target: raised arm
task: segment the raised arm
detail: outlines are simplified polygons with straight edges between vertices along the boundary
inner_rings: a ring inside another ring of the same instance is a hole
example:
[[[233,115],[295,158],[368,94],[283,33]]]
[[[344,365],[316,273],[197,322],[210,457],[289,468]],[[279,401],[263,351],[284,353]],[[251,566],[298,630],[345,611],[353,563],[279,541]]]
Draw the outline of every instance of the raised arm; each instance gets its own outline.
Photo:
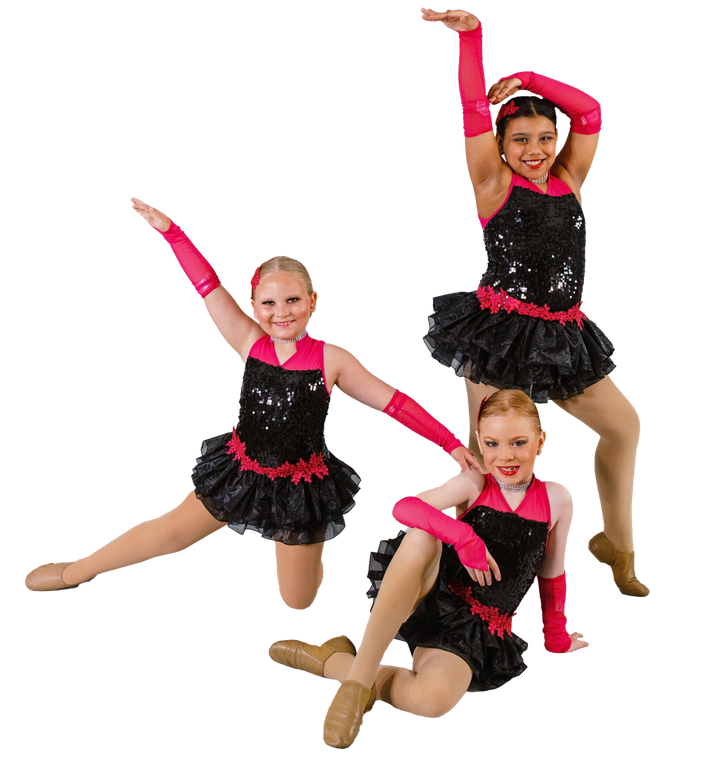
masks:
[[[477,197],[478,207],[490,204],[492,196],[499,197],[507,190],[511,179],[511,172],[502,162],[492,127],[482,62],[482,28],[478,19],[473,15],[460,10],[437,13],[429,9],[422,9],[424,19],[428,21],[441,21],[449,28],[458,32],[460,40],[460,54],[458,75],[463,114],[466,156],[469,174]]]
[[[222,287],[218,277],[211,266],[182,230],[163,213],[132,197],[133,208],[160,233],[170,245],[184,271],[197,291],[203,298],[208,311],[220,332],[230,345],[245,359],[248,351],[255,340],[264,334],[259,325],[242,311],[231,295]]]

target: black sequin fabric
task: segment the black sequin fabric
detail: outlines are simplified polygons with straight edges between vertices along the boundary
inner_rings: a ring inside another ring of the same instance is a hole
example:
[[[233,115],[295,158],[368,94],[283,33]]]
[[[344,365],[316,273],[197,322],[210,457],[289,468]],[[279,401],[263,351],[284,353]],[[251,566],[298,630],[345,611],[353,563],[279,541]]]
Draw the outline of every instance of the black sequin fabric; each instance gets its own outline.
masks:
[[[330,402],[330,397],[325,387],[323,375],[320,369],[302,370],[289,370],[271,365],[254,358],[248,358],[241,389],[239,421],[236,427],[238,437],[246,443],[246,454],[265,466],[277,467],[287,462],[294,463],[301,459],[308,459],[312,453],[328,453],[324,439],[324,425]]]
[[[429,318],[429,331],[424,340],[434,358],[463,377],[499,388],[518,388],[530,395],[536,402],[570,398],[608,375],[615,367],[610,357],[615,348],[593,321],[585,319],[581,327],[574,322],[559,323],[512,311],[483,309],[475,292],[460,292],[437,297],[433,301],[434,312]],[[585,221],[581,208],[573,193],[551,196],[515,185],[503,208],[485,225],[484,236],[489,265],[479,284],[526,303],[549,307],[551,312],[564,312],[581,302],[585,267]]]
[[[193,474],[196,494],[214,517],[240,533],[249,528],[270,539],[288,544],[308,544],[328,540],[339,534],[345,527],[343,515],[354,506],[354,496],[359,489],[360,478],[355,471],[328,451],[324,438],[324,425],[330,401],[321,369],[290,370],[249,357],[246,363],[241,391],[239,420],[236,426],[236,435],[245,445],[245,455],[262,467],[274,468],[309,460],[312,455],[321,455],[328,474],[321,477],[313,473],[295,483],[291,477],[274,477],[243,467],[230,451],[231,432],[204,441]]]
[[[552,311],[565,311],[582,300],[585,264],[585,221],[581,207],[573,194],[558,196],[548,196],[518,186],[513,188],[505,207],[489,221],[484,230],[484,241],[488,256],[488,267],[480,282],[480,286],[492,286],[496,292],[502,289],[517,300],[542,306],[547,304]]]
[[[435,585],[416,610],[402,625],[396,638],[405,641],[413,652],[418,647],[433,648],[451,652],[462,658],[474,672],[469,691],[482,691],[497,688],[527,669],[522,656],[528,644],[514,633],[501,636],[491,632],[487,621],[472,613],[469,604],[449,588],[457,582],[471,589],[473,598],[484,605],[498,609],[500,613],[512,615],[532,584],[544,556],[548,532],[548,523],[526,519],[514,513],[502,512],[477,504],[463,518],[484,541],[500,569],[502,581],[493,581],[492,586],[482,586],[472,581],[451,545],[443,544],[439,573]],[[367,595],[372,599],[376,598],[387,568],[406,534],[401,531],[396,538],[381,542],[377,552],[371,553],[368,576],[372,585]]]

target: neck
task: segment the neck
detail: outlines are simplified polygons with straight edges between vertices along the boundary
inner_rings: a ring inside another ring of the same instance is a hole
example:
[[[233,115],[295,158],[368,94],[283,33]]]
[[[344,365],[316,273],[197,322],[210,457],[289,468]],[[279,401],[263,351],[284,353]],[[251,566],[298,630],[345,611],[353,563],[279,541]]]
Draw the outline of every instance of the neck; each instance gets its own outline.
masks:
[[[303,331],[293,338],[287,339],[278,338],[270,336],[271,340],[277,343],[282,344],[292,344],[297,342],[303,339],[307,335],[307,331],[305,328]]]

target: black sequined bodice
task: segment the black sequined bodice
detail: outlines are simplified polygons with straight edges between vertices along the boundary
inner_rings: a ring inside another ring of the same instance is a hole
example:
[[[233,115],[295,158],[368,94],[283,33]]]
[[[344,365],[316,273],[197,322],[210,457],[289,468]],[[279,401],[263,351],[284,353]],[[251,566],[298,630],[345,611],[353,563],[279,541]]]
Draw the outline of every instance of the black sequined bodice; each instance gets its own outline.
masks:
[[[461,519],[469,524],[486,545],[500,569],[501,581],[493,580],[491,586],[481,586],[471,579],[465,568],[460,565],[455,568],[461,582],[472,590],[473,597],[482,604],[497,608],[503,614],[513,614],[535,579],[539,567],[544,556],[548,533],[548,523],[524,518],[515,513],[498,511],[484,505],[476,505]]]
[[[502,289],[511,296],[521,301],[542,306],[547,304],[552,311],[564,311],[581,302],[585,264],[585,223],[582,209],[573,193],[557,196],[551,196],[515,185],[504,206],[487,224],[484,230],[484,240],[488,255],[488,267],[480,282],[481,287],[490,286],[498,292]]]
[[[328,454],[324,439],[324,425],[330,401],[321,369],[299,370],[290,370],[249,357],[246,363],[241,390],[239,420],[236,427],[236,433],[246,446],[246,455],[254,459],[263,467],[277,467],[287,462],[293,464],[302,459],[306,460],[314,453]]]

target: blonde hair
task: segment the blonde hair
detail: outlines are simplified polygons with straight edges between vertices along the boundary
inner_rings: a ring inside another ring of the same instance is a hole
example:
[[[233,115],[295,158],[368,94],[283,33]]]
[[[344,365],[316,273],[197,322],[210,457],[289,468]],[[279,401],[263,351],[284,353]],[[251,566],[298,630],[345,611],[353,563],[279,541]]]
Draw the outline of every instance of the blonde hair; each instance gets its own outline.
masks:
[[[539,414],[536,406],[532,399],[520,390],[510,389],[500,390],[488,397],[483,402],[479,411],[477,430],[482,420],[491,417],[502,416],[512,413],[525,418],[530,422],[539,435],[542,431]]]
[[[287,272],[299,278],[303,283],[308,294],[311,296],[314,291],[310,276],[305,266],[300,262],[292,258],[284,256],[276,256],[263,263],[258,270],[259,279],[268,274],[279,272]]]

